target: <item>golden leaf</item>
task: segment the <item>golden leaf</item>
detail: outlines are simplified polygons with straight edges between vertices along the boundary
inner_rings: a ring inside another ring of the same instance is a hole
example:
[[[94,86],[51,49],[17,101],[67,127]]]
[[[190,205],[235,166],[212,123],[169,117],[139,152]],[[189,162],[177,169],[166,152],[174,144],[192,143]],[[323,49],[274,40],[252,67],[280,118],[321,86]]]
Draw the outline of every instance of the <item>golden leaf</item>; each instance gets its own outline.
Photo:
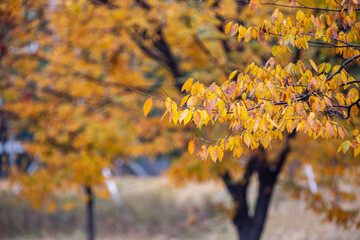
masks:
[[[243,139],[245,143],[249,148],[251,143],[251,138],[249,133],[245,133],[243,137]]]
[[[184,119],[184,126],[188,123],[189,123],[192,117],[193,113],[192,111],[189,111],[185,118]]]
[[[192,156],[194,152],[196,147],[194,139],[192,139],[188,144],[188,151],[190,155],[191,156]]]
[[[208,149],[210,154],[210,158],[211,158],[213,162],[216,162],[217,157],[218,157],[216,149],[214,147],[210,146]]]
[[[225,34],[228,34],[231,28],[232,22],[231,21],[226,25],[225,30]]]
[[[219,147],[217,146],[215,146],[216,150],[217,150],[217,154],[219,162],[223,162],[222,161],[224,154],[223,150]]]
[[[229,80],[232,80],[236,74],[237,72],[237,70],[233,71],[229,76]]]
[[[145,118],[150,111],[152,106],[152,98],[148,98],[145,103],[143,107],[143,111],[145,116]]]
[[[353,132],[353,136],[357,136],[359,134],[359,130],[358,129],[354,129]]]
[[[199,127],[200,126],[201,118],[201,113],[197,111],[193,114],[193,119],[195,124]]]
[[[360,148],[355,148],[354,151],[354,157],[357,157],[358,156],[360,152]]]
[[[193,84],[193,78],[189,78],[184,84],[181,90],[183,92],[185,90],[187,92],[190,90]]]
[[[246,121],[248,117],[248,114],[246,108],[243,106],[240,107],[241,113],[240,117],[242,121]]]
[[[188,114],[188,111],[190,110],[186,109],[184,111],[183,110],[179,116],[179,123],[181,123],[185,118]]]
[[[316,72],[320,72],[319,71],[316,65],[313,60],[309,59],[311,65]]]
[[[279,129],[279,127],[270,117],[268,113],[266,116],[266,118],[272,125],[278,129]]]

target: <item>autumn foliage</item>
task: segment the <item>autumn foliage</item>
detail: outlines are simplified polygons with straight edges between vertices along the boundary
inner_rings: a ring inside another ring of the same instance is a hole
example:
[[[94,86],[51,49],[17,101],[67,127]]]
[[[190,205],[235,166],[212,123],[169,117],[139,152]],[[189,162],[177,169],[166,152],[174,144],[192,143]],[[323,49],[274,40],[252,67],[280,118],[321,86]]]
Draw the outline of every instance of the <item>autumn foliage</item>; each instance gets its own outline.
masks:
[[[241,158],[245,148],[252,150],[260,148],[271,149],[287,136],[298,132],[299,138],[293,145],[299,151],[297,156],[294,152],[289,159],[302,158],[302,164],[309,164],[316,167],[315,172],[321,175],[316,179],[320,182],[331,181],[330,192],[337,196],[327,203],[325,192],[313,194],[314,207],[318,210],[328,210],[329,219],[345,222],[350,218],[354,220],[352,213],[341,210],[339,204],[341,197],[345,202],[354,197],[342,192],[338,186],[340,178],[352,181],[358,176],[357,164],[360,151],[360,138],[357,121],[360,104],[358,73],[354,70],[358,64],[359,53],[360,24],[357,17],[359,8],[357,1],[320,1],[316,2],[298,1],[268,3],[254,0],[248,5],[257,13],[271,7],[273,11],[270,17],[257,25],[232,21],[228,22],[225,28],[225,33],[246,44],[267,43],[272,45],[271,55],[265,64],[259,64],[254,61],[242,69],[234,70],[225,81],[218,83],[204,84],[201,80],[187,79],[182,88],[186,95],[178,102],[169,97],[165,100],[166,114],[173,123],[187,125],[191,123],[201,130],[218,125],[225,125],[229,130],[213,142],[195,138],[188,143],[189,154],[203,160],[209,159],[215,162],[223,162],[226,152],[231,152],[233,157]],[[318,141],[317,149],[307,147],[306,144],[312,144],[304,135]],[[351,149],[352,155],[342,155],[343,161],[337,158],[338,152],[346,153]],[[331,151],[320,151],[319,147],[328,149],[330,145]]]
[[[26,144],[26,148],[41,167],[32,175],[14,171],[14,180],[22,185],[22,194],[37,205],[58,189],[66,189],[76,186],[93,186],[105,182],[101,170],[111,167],[118,157],[128,162],[142,155],[154,158],[165,153],[182,160],[175,163],[170,173],[174,179],[188,179],[192,173],[203,171],[202,180],[214,175],[222,177],[229,189],[245,191],[253,171],[264,171],[271,180],[266,182],[263,189],[273,189],[286,158],[314,166],[325,182],[334,175],[351,179],[358,174],[357,166],[360,149],[360,133],[358,127],[358,112],[360,105],[357,65],[360,57],[360,24],[358,20],[359,5],[356,0],[298,1],[280,1],[273,3],[255,0],[167,1],[147,0],[108,0],[38,1],[2,0],[0,6],[3,23],[12,22],[11,26],[2,31],[0,40],[1,78],[1,93],[11,132],[28,131],[34,133],[34,140]],[[340,206],[327,207],[321,194],[313,194],[314,206],[334,211]],[[244,172],[245,179],[239,186],[228,182]],[[323,149],[332,148],[323,152],[309,148],[310,138]],[[330,169],[331,158],[339,162],[339,155],[347,160]],[[334,184],[332,188],[335,195],[345,196]],[[256,153],[248,160],[243,157],[251,152]],[[271,190],[264,200],[268,205],[271,195]],[[192,158],[181,154],[185,148]],[[260,164],[250,165],[251,159]],[[274,165],[276,174],[270,173]],[[204,161],[194,161],[195,156]]]
[[[214,83],[208,86],[191,78],[186,81],[183,88],[187,94],[178,106],[171,98],[166,99],[166,112],[174,123],[188,123],[192,120],[198,128],[217,122],[221,123],[228,123],[233,135],[218,140],[217,144],[208,147],[203,145],[198,154],[203,160],[209,155],[213,161],[222,161],[223,150],[231,150],[235,156],[241,157],[243,144],[252,149],[257,148],[260,144],[267,148],[274,139],[282,139],[284,131],[290,133],[294,130],[303,132],[316,139],[320,137],[325,139],[338,138],[345,139],[348,134],[341,120],[347,120],[357,116],[359,100],[358,82],[345,70],[345,66],[357,60],[360,56],[355,43],[358,38],[360,25],[356,21],[356,14],[350,0],[348,11],[339,10],[332,14],[313,16],[307,16],[299,9],[295,18],[289,16],[285,18],[279,9],[275,10],[270,20],[264,22],[261,27],[247,27],[229,22],[226,28],[226,32],[231,31],[231,35],[237,35],[238,40],[248,42],[252,39],[260,41],[277,37],[277,42],[272,49],[273,55],[264,66],[258,66],[253,62],[243,70],[236,70],[231,73],[228,80],[224,81],[221,85]],[[333,46],[336,54],[340,55],[346,60],[340,65],[333,65],[325,62],[318,65],[311,59],[283,65],[276,64],[275,55],[292,52],[291,47],[301,50],[309,48],[309,42],[320,45]],[[358,142],[359,131],[355,129],[353,138],[344,141],[340,148],[346,151],[353,147],[355,156],[359,155]],[[341,26],[337,26],[337,18],[343,19]],[[340,28],[348,29],[345,34]]]
[[[40,168],[30,176],[19,172],[13,171],[14,180],[22,185],[22,194],[38,206],[57,189],[66,189],[77,186],[102,184],[104,180],[101,170],[110,167],[118,157],[127,162],[139,156],[147,156],[153,159],[162,154],[171,154],[186,146],[186,134],[174,130],[174,126],[164,121],[160,121],[162,105],[159,101],[147,100],[144,109],[149,118],[142,118],[141,109],[147,96],[180,96],[182,85],[189,73],[206,81],[225,81],[229,66],[247,63],[245,58],[238,58],[238,52],[261,61],[261,54],[252,54],[256,49],[240,49],[233,39],[225,37],[223,31],[227,19],[233,18],[243,21],[251,16],[251,11],[245,8],[242,16],[237,16],[237,6],[243,6],[235,1],[214,2],[120,1],[52,1],[4,1],[0,5],[2,10],[6,10],[14,27],[6,32],[1,40],[8,50],[1,60],[1,94],[7,114],[6,119],[12,133],[26,131],[34,134],[34,140],[25,144],[26,148]],[[258,18],[251,18],[251,22],[258,23]],[[150,107],[156,110],[149,113]]]

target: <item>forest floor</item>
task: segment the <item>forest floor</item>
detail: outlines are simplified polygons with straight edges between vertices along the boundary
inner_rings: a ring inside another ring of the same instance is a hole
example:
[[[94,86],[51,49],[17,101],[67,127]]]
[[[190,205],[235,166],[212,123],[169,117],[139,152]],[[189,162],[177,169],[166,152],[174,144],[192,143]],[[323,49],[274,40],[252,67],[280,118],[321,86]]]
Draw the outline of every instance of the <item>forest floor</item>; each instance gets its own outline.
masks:
[[[118,205],[110,199],[97,199],[96,216],[98,239],[105,240],[199,240],[236,240],[236,234],[231,222],[227,217],[226,210],[232,205],[229,197],[224,194],[222,184],[213,182],[202,184],[192,183],[182,188],[174,188],[163,178],[141,178],[125,177],[117,180],[121,201]],[[16,198],[8,189],[8,184],[2,180],[0,184],[0,239],[11,240],[70,240],[85,239],[84,228],[85,213],[81,199],[78,194],[74,196],[60,197],[58,210],[50,214],[43,211],[36,211],[26,204]],[[278,186],[273,197],[267,223],[263,235],[262,240],[360,240],[360,231],[354,228],[345,229],[332,223],[324,223],[323,216],[316,214],[309,209],[304,201],[292,198]],[[74,209],[65,211],[60,208],[61,204],[66,205],[70,200],[75,202]],[[254,205],[255,194],[254,187],[250,187],[250,208]]]

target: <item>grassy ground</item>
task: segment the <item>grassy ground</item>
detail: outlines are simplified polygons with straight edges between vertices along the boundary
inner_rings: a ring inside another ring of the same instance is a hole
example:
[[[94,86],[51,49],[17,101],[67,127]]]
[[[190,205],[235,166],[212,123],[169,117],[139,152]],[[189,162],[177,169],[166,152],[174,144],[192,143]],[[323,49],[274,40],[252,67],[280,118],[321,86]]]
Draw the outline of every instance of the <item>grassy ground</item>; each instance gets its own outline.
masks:
[[[213,183],[201,184],[192,184],[185,188],[177,189],[171,188],[163,178],[140,179],[136,178],[123,178],[117,181],[122,199],[121,204],[117,205],[110,200],[97,199],[96,220],[99,239],[110,240],[156,240],[181,239],[198,240],[237,239],[233,226],[219,206],[226,206],[230,204],[229,199],[225,197],[219,205],[219,195],[222,191],[222,185]],[[35,211],[26,204],[20,201],[13,201],[17,198],[7,190],[3,190],[0,195],[0,239],[11,240],[33,240],[37,239],[50,240],[85,239],[84,231],[84,209],[78,196],[71,196],[61,197],[60,203],[70,199],[78,203],[78,207],[70,211],[59,210],[52,214],[48,214],[42,211]],[[355,229],[345,229],[330,223],[322,223],[321,217],[306,209],[306,203],[291,199],[282,191],[277,188],[272,203],[268,220],[263,236],[263,240],[355,240],[360,239],[360,231]],[[0,190],[7,184],[3,182]],[[254,201],[253,193],[250,202]]]

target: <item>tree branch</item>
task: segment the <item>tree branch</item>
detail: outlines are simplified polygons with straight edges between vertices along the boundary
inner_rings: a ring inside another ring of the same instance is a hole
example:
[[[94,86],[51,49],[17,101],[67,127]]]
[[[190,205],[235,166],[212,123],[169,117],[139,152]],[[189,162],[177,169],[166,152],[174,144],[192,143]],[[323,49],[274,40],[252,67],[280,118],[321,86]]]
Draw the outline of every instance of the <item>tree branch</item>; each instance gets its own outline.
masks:
[[[326,81],[330,81],[334,76],[340,73],[342,69],[344,69],[346,65],[359,58],[360,56],[360,54],[358,54],[348,59],[344,62],[342,64],[338,70],[336,71],[326,79]]]
[[[264,3],[259,3],[262,5],[269,5],[279,7],[290,8],[299,9],[303,9],[319,11],[337,12],[348,11],[348,9],[347,8],[343,9],[331,9],[327,8],[309,7],[302,4],[302,6],[296,6],[280,4],[274,3],[266,2]],[[356,9],[353,10],[355,11],[359,11],[360,9],[358,8]]]

